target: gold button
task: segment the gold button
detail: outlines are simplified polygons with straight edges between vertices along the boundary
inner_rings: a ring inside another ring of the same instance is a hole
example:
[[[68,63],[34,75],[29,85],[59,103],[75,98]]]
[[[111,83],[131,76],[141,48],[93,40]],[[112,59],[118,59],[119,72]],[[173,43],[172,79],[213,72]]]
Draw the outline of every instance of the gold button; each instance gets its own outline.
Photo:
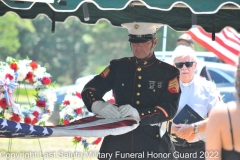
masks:
[[[138,84],[138,88],[142,87],[141,86],[141,84]]]
[[[138,92],[135,94],[138,96],[140,96],[140,93]]]
[[[123,86],[124,86],[123,82],[122,85]]]
[[[140,114],[143,116],[144,114],[145,113]]]
[[[154,92],[157,90],[153,89],[153,93]]]
[[[137,72],[138,70],[140,73],[141,69],[142,68],[137,68]]]
[[[147,61],[144,61],[144,65],[148,64],[147,63]]]
[[[157,137],[159,137],[158,133],[156,136]]]
[[[149,110],[148,113],[151,113]]]
[[[136,101],[136,104],[140,104],[140,102],[138,101]]]
[[[138,76],[138,79],[142,79],[142,76]]]
[[[94,94],[89,95],[92,97],[93,95]]]
[[[91,99],[94,100],[95,100],[95,98]]]
[[[156,110],[153,111],[156,112]]]
[[[93,92],[88,92],[91,94]]]

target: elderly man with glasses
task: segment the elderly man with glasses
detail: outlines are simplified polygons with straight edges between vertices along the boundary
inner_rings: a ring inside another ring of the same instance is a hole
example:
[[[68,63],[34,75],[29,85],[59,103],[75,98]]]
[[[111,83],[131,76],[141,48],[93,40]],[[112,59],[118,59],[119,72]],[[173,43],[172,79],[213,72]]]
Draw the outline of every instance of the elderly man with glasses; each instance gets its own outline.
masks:
[[[178,138],[186,140],[185,143],[179,143],[179,141],[174,142],[175,147],[176,151],[175,155],[181,160],[192,159],[205,159],[205,133],[207,118],[212,108],[213,108],[219,104],[222,103],[220,95],[214,83],[194,74],[195,70],[197,66],[197,58],[194,50],[190,47],[182,45],[176,46],[176,48],[172,57],[173,63],[174,66],[179,69],[180,73],[180,87],[182,92],[180,98],[178,109],[177,113],[175,117],[176,118],[181,110],[187,105],[193,109],[197,114],[201,116],[203,120],[198,121],[194,123],[176,124],[173,118],[172,131],[172,133]],[[182,119],[187,119],[183,115]],[[184,115],[189,114],[188,112]]]

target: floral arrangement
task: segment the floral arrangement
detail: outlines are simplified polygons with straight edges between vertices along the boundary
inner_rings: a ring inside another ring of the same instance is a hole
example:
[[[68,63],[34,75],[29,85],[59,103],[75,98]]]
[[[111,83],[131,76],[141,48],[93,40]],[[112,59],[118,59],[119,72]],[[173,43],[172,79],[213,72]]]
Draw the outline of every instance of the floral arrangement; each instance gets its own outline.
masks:
[[[4,118],[9,119],[13,121],[20,122],[28,124],[32,124],[45,125],[45,123],[48,119],[53,111],[55,103],[57,99],[56,94],[54,90],[53,84],[51,84],[51,75],[46,72],[46,68],[41,66],[36,62],[28,59],[21,60],[17,60],[8,56],[6,62],[1,62],[0,69],[0,116]],[[33,86],[36,92],[35,98],[35,102],[31,102],[29,107],[21,108],[19,104],[15,103],[13,99],[13,94],[19,91],[14,91],[16,88],[19,90],[19,86],[23,84],[24,85],[28,84]]]
[[[89,116],[93,116],[93,114],[87,111],[86,106],[85,106],[81,96],[80,92],[74,90],[71,90],[67,91],[64,99],[62,103],[59,107],[60,111],[60,121],[59,123],[63,125],[66,125],[76,120]],[[81,142],[85,150],[88,150],[90,146],[97,145],[101,142],[102,138],[82,137],[74,137],[72,141],[74,144],[75,145],[76,145]],[[115,103],[115,101],[112,96],[112,92],[108,92],[104,97],[104,99],[109,99],[107,100],[111,103]]]

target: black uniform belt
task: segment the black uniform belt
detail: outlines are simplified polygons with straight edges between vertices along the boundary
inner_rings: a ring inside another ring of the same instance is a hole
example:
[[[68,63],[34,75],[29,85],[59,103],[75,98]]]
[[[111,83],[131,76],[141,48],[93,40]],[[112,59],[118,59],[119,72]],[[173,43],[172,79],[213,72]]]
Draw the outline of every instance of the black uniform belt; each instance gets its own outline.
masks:
[[[192,143],[189,143],[187,142],[183,145],[176,142],[174,142],[175,147],[176,146],[185,147],[198,147],[199,145],[199,147],[206,144],[205,143],[205,142],[200,140],[200,141]]]

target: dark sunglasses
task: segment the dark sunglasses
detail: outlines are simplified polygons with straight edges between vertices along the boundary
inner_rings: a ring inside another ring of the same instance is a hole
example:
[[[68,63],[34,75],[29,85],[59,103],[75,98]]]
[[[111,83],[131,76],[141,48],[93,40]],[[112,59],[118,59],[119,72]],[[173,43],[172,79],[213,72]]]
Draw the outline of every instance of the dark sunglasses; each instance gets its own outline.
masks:
[[[180,63],[175,63],[176,67],[180,69],[182,68],[184,64],[186,64],[184,65],[188,68],[192,67],[194,62],[178,62]]]

